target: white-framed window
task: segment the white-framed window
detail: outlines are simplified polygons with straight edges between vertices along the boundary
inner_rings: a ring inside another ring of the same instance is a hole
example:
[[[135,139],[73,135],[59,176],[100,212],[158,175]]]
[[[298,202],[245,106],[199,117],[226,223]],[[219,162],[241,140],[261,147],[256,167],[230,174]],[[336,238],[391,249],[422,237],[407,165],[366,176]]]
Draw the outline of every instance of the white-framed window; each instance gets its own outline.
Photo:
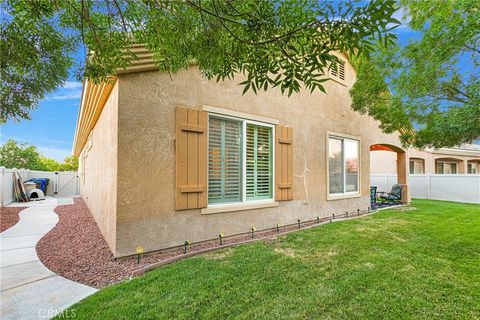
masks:
[[[358,194],[360,190],[359,181],[360,183],[360,143],[359,139],[349,138],[340,135],[332,134],[328,134],[328,161],[327,165],[328,171],[328,192],[329,196],[337,196]]]
[[[456,162],[437,161],[436,169],[436,173],[439,174],[457,174],[457,170],[458,166]]]
[[[273,184],[274,174],[274,145],[273,141],[274,133],[274,125],[246,119],[214,114],[209,114],[208,147],[208,205],[240,203],[265,200],[273,200],[274,192]]]
[[[476,165],[472,163],[468,163],[467,166],[467,173],[470,174],[475,174],[477,173],[477,169]]]
[[[411,159],[409,162],[409,170],[410,174],[423,174],[424,172],[424,161],[420,159]]]

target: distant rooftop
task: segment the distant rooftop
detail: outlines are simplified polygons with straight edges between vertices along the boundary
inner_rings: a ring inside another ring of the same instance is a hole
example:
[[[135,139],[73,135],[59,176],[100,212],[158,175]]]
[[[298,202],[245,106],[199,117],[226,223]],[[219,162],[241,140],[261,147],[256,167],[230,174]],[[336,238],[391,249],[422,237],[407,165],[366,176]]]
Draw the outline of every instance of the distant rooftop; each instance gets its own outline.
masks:
[[[480,145],[478,144],[465,144],[458,147],[454,147],[451,149],[455,149],[470,150],[476,150],[480,151]]]

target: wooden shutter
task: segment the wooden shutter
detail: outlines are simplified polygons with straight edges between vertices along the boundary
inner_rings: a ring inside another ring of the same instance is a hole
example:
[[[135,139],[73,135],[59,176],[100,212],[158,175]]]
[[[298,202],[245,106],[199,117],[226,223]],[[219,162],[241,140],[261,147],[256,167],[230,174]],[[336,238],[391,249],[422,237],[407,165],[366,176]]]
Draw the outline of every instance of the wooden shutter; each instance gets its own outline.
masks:
[[[276,168],[275,172],[276,188],[276,201],[293,200],[293,128],[277,125],[276,128],[276,143],[275,158]]]
[[[176,189],[175,210],[203,208],[207,206],[207,131],[208,117],[207,112],[178,107],[176,109]]]

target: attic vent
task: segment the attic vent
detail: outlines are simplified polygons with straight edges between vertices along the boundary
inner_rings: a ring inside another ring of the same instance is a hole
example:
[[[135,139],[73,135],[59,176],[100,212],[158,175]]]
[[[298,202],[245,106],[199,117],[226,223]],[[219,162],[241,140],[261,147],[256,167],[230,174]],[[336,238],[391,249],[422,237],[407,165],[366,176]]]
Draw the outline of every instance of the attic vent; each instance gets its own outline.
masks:
[[[330,73],[331,77],[336,80],[341,80],[339,81],[344,82],[346,81],[346,77],[345,62],[341,61],[340,63],[334,62],[333,62],[331,66]]]

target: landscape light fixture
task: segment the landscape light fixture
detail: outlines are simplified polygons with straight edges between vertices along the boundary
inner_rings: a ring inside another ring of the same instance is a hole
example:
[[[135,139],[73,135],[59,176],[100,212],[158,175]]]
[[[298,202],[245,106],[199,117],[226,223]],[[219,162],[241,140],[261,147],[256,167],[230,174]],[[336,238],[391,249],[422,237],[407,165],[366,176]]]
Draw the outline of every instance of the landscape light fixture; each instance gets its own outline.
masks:
[[[140,260],[140,255],[144,252],[144,248],[141,246],[137,246],[136,250],[137,256],[137,264],[139,264]]]
[[[223,233],[219,233],[219,237],[220,245],[222,245],[222,238],[224,237]]]

